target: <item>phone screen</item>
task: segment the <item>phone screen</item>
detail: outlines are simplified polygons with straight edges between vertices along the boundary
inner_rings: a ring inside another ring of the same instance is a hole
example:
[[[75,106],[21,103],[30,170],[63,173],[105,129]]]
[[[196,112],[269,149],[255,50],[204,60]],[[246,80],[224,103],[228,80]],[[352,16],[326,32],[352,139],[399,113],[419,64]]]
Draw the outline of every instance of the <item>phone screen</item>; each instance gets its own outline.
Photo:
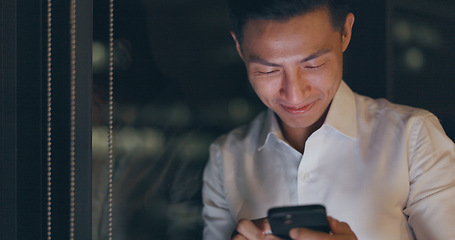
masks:
[[[288,234],[291,229],[298,227],[302,227],[318,231],[329,233],[330,229],[327,218],[325,207],[321,205],[302,205],[300,206],[278,207],[269,209],[268,214],[268,219],[271,226],[272,231],[273,235],[280,237],[284,239],[291,239]]]

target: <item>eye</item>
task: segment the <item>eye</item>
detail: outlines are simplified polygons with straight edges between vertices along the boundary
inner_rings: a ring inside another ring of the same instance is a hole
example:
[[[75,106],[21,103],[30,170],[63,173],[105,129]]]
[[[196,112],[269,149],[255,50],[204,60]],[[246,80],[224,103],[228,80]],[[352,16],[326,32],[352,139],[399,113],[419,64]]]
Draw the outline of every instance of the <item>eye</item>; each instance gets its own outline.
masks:
[[[271,75],[278,72],[280,70],[271,70],[273,71],[262,72],[258,71],[257,74],[258,75]]]
[[[325,65],[325,63],[322,64],[313,66],[305,66],[305,69],[312,70],[316,70]]]

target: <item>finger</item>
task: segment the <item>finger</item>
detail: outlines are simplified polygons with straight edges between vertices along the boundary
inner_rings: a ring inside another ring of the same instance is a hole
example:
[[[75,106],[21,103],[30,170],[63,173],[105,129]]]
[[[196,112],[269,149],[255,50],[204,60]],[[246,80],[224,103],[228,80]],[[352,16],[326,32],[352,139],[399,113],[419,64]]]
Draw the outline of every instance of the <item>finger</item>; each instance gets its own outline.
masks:
[[[331,230],[334,235],[339,234],[353,234],[353,232],[347,223],[343,222],[341,222],[331,217],[328,217],[328,219],[330,227]]]
[[[264,239],[265,235],[263,231],[258,228],[252,221],[245,219],[243,219],[238,222],[236,230],[237,230],[237,232],[244,236],[247,239],[253,240],[260,239]]]
[[[289,232],[289,236],[293,239],[297,240],[301,240],[306,239],[304,240],[323,239],[327,239],[329,236],[329,234],[322,232],[318,231],[314,231],[306,228],[294,228]]]
[[[239,234],[236,232],[237,233],[233,234],[232,240],[249,240],[243,236],[244,235]]]
[[[328,217],[329,224],[332,232],[332,236],[323,232],[315,231],[305,228],[295,228],[291,230],[289,234],[292,239],[297,240],[304,240],[302,239],[309,240],[323,239],[340,240],[357,240],[356,236],[347,223],[339,221],[333,218]]]
[[[261,230],[261,231],[265,233],[267,232],[271,232],[271,229],[270,224],[267,218],[262,218],[260,219],[256,219],[251,221]]]

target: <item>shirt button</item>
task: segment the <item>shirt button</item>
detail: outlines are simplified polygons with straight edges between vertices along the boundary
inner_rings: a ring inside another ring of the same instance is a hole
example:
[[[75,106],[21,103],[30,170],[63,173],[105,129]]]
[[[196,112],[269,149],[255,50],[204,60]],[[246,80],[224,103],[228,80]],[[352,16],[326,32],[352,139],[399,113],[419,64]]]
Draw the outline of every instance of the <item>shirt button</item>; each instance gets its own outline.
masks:
[[[300,180],[303,182],[308,182],[310,179],[310,173],[306,172],[304,173],[300,176]]]

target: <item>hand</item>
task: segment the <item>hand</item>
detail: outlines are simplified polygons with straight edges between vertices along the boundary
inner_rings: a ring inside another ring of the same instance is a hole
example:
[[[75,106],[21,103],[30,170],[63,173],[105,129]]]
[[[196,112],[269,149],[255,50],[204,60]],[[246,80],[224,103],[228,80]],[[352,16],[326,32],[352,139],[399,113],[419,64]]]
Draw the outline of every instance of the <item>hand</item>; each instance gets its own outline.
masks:
[[[320,239],[329,240],[357,240],[356,236],[347,223],[339,221],[331,217],[328,217],[329,225],[331,230],[331,234],[315,231],[310,230],[305,228],[295,228],[290,231],[290,235],[292,239],[297,240],[316,240]]]
[[[296,228],[291,230],[290,233],[291,238],[297,240],[316,240],[320,239],[331,240],[357,240],[357,238],[347,223],[339,221],[331,217],[328,217],[329,224],[331,229],[331,233],[329,234],[304,228]],[[265,232],[269,232],[271,229],[269,224],[267,218],[260,218],[262,219],[251,220],[243,219],[238,222],[236,229],[233,234],[232,237],[233,240],[277,240],[282,239],[277,237],[270,234],[265,234]]]
[[[236,229],[232,235],[232,240],[277,240],[282,239],[277,237],[270,234],[266,234],[266,232],[270,232],[271,228],[267,218],[260,218],[262,219],[251,220],[243,219],[238,222]]]

